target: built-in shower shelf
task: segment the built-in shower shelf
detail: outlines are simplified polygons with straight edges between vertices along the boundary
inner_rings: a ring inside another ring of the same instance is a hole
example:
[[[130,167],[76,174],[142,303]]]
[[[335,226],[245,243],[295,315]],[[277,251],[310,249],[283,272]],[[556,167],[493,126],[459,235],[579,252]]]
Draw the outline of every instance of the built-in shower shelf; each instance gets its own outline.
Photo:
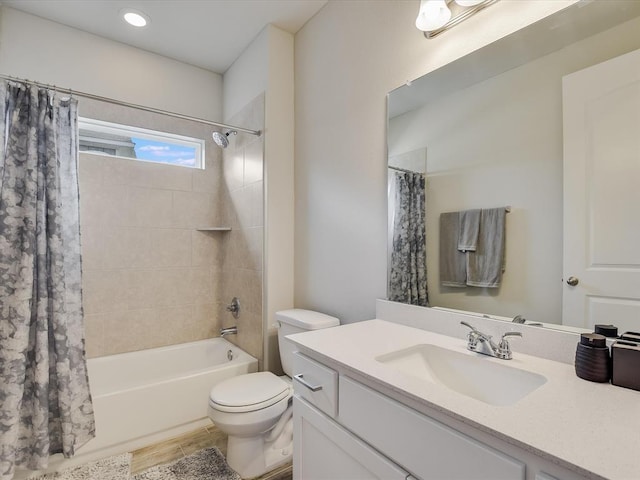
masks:
[[[220,232],[231,231],[231,227],[201,227],[203,228],[199,228],[195,229],[198,231],[209,232]]]

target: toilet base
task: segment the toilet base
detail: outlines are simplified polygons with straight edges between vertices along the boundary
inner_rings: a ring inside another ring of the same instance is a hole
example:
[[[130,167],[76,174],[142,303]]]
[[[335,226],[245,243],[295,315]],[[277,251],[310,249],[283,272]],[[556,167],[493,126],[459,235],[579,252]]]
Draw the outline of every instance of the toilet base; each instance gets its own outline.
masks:
[[[273,441],[267,441],[270,432],[254,437],[239,437],[230,435],[228,439],[227,452],[227,464],[244,479],[248,479],[260,476],[292,460],[293,446],[292,434],[293,430],[293,423],[290,418],[280,435]]]

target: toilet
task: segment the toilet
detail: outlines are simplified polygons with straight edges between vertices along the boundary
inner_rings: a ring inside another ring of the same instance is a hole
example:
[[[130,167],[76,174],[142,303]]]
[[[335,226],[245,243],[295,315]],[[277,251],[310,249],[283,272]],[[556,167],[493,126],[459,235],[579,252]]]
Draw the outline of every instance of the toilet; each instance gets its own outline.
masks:
[[[261,372],[242,375],[225,380],[214,386],[210,391],[208,416],[217,427],[228,435],[227,462],[242,478],[251,478],[259,476],[291,460],[293,447],[292,435],[293,429],[291,400],[293,391],[291,381],[294,346],[285,336],[295,333],[333,327],[340,324],[337,318],[317,312],[300,309],[292,309],[276,312],[275,317],[278,329],[278,341],[282,366],[286,376],[279,377],[270,372]]]

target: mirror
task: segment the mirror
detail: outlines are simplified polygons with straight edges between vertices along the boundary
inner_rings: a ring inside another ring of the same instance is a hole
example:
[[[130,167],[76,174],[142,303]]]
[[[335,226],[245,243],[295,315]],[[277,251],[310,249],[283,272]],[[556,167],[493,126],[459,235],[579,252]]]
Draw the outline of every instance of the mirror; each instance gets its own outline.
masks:
[[[389,209],[389,244],[391,249],[395,197],[392,193],[394,172],[405,170],[426,173],[426,275],[429,306],[479,313],[509,320],[519,315],[531,322],[541,322],[549,326],[573,323],[562,318],[563,272],[563,100],[562,81],[564,76],[640,48],[640,2],[612,1],[580,2],[392,91],[388,96],[388,124],[387,137],[390,186]],[[506,217],[505,268],[499,288],[455,288],[441,286],[439,258],[439,219],[441,213],[494,207],[511,207]]]

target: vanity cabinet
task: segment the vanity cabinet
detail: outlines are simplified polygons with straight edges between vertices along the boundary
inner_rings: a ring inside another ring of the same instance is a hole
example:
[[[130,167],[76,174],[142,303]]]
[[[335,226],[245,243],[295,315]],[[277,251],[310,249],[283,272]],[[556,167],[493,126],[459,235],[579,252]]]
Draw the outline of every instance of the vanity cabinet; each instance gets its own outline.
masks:
[[[299,480],[318,480],[395,479],[399,480],[438,479],[574,480],[584,477],[527,451],[452,419],[442,422],[442,414],[432,413],[440,419],[418,411],[354,378],[353,372],[340,371],[339,365],[327,365],[296,351],[294,358],[294,439],[293,478]]]
[[[405,471],[340,425],[335,420],[338,407],[338,372],[296,352],[294,359],[294,416],[294,479],[305,480],[367,480],[371,479],[408,480],[413,478]]]
[[[412,478],[408,473],[376,451],[297,395],[294,398],[294,467],[293,478],[301,480],[367,480],[371,479],[406,480]]]

